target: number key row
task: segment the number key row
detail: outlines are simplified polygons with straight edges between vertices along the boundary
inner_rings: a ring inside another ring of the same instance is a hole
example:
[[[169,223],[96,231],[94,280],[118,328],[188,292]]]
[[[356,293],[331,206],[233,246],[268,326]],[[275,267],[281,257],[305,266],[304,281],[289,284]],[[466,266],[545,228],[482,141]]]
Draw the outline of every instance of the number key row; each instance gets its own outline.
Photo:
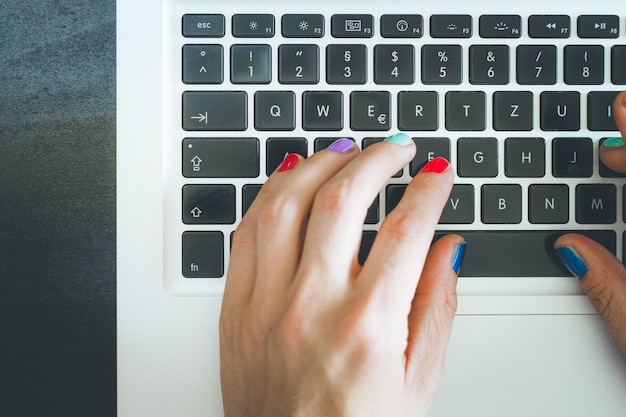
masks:
[[[278,47],[278,81],[282,84],[317,84],[320,80],[320,52],[318,44],[285,44]],[[230,47],[230,81],[235,84],[269,84],[272,80],[272,51],[270,45],[258,44],[237,44]],[[415,46],[406,45],[376,45],[373,49],[373,66],[374,82],[378,84],[414,84],[416,71]],[[326,52],[326,80],[328,84],[364,84],[368,81],[367,48],[361,44],[327,45]],[[599,45],[569,45],[564,47],[563,56],[564,63],[563,80],[567,85],[599,85],[605,82],[604,46]],[[463,82],[463,51],[460,45],[424,45],[421,49],[421,80],[423,84],[459,84]],[[522,45],[516,48],[516,82],[522,85],[554,85],[557,81],[557,48],[553,45]],[[469,49],[469,83],[477,85],[493,84],[502,85],[510,83],[510,48],[506,45],[472,45]],[[221,84],[224,80],[224,46],[216,44],[210,45],[189,44],[183,47],[183,82],[189,84]],[[614,45],[611,50],[611,83],[616,84],[626,84],[626,45]]]

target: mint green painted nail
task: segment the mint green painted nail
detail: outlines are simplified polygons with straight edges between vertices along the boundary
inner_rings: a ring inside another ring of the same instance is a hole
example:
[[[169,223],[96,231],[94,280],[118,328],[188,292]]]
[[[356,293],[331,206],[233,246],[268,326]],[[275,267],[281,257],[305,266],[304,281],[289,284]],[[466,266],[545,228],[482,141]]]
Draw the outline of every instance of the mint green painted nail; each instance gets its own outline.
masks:
[[[398,133],[394,135],[392,135],[387,137],[384,141],[387,142],[402,146],[409,145],[412,141],[412,139],[407,135],[403,133]]]
[[[603,142],[603,146],[611,148],[615,148],[624,147],[624,140],[620,137],[614,137],[616,138],[611,138],[607,139]]]

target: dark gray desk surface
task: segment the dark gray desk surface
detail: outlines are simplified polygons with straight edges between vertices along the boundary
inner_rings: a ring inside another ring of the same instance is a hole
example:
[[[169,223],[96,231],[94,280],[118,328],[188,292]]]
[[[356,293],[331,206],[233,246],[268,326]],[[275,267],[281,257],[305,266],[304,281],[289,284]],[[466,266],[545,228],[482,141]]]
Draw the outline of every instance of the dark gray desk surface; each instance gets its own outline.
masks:
[[[0,5],[0,416],[115,416],[116,399],[115,301],[115,0],[94,1],[64,0],[1,0]]]

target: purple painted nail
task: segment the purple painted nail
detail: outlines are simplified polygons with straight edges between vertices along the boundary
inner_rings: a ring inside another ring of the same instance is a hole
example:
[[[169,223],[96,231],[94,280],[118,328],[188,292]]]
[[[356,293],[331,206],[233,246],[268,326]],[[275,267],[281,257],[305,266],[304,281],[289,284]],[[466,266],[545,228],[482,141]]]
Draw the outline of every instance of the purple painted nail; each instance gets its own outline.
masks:
[[[352,152],[355,148],[353,141],[347,138],[340,138],[327,147],[327,149],[334,152],[346,154]]]

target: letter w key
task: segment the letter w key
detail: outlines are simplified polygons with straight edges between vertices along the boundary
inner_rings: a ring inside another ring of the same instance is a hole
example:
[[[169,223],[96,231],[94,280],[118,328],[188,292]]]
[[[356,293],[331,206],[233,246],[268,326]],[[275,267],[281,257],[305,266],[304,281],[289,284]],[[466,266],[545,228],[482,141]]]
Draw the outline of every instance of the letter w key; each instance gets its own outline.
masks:
[[[320,130],[337,131],[343,129],[343,94],[340,92],[315,92],[309,91],[303,93],[303,126],[304,130]]]

